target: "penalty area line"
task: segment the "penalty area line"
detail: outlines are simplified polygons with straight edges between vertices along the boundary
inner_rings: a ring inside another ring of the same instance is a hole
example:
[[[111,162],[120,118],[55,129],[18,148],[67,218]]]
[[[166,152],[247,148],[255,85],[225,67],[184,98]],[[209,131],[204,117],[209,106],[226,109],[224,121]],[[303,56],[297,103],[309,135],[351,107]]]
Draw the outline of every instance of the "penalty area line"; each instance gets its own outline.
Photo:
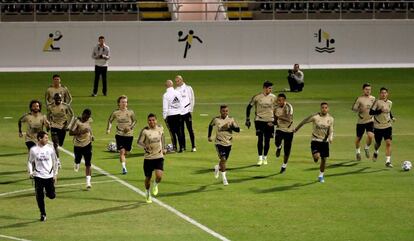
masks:
[[[193,219],[177,210],[171,206],[170,206],[155,198],[152,198],[153,202],[163,207],[169,211],[188,222],[220,240],[225,241],[230,241],[229,239],[218,233],[209,228]],[[92,163],[92,168],[102,174],[108,177],[125,186],[135,192],[144,197],[146,196],[145,192],[141,191],[140,189],[121,179],[111,174],[99,167],[93,164]],[[58,148],[62,150],[62,151],[71,156],[74,157],[73,153],[61,147]]]

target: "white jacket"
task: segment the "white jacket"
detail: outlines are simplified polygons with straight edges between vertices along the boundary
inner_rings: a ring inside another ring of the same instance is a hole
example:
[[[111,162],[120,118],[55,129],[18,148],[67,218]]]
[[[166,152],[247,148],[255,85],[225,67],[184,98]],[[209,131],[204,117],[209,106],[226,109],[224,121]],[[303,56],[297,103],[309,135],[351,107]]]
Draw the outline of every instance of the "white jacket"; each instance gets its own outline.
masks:
[[[180,114],[182,113],[182,100],[180,92],[176,91],[173,87],[169,87],[166,91],[163,96],[163,118],[166,119],[168,115],[169,116]]]
[[[192,113],[194,108],[195,103],[195,99],[194,94],[192,87],[187,85],[184,83],[180,86],[176,87],[175,91],[176,90],[179,91],[181,93],[182,101],[182,106],[183,106],[181,115],[184,115],[190,112]]]
[[[53,147],[49,145],[41,146],[37,145],[31,148],[30,151],[27,165],[29,174],[39,178],[46,179],[53,178],[58,172],[57,161],[57,157]]]

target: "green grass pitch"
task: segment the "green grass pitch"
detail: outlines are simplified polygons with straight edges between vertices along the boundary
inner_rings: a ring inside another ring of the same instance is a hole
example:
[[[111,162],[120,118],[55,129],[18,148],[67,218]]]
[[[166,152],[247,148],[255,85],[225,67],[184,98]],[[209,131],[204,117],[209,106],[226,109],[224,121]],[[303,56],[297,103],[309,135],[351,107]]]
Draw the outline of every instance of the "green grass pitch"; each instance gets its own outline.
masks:
[[[166,155],[164,180],[159,187],[158,199],[231,240],[278,240],[289,241],[318,240],[322,241],[369,240],[409,241],[414,239],[414,171],[403,172],[400,167],[403,160],[413,160],[414,69],[352,69],[346,70],[305,70],[305,87],[303,93],[287,93],[288,99],[293,105],[296,124],[311,113],[318,112],[320,101],[327,101],[335,121],[335,133],[324,184],[317,183],[318,165],[313,163],[310,152],[310,125],[305,126],[295,136],[290,160],[286,174],[278,174],[282,159],[274,157],[275,147],[272,140],[268,166],[257,167],[256,140],[254,129],[244,128],[245,107],[252,96],[260,91],[264,80],[275,82],[274,93],[287,87],[286,71],[274,70],[214,71],[109,72],[109,95],[91,98],[93,72],[61,72],[62,83],[68,86],[73,96],[73,109],[78,116],[84,108],[91,108],[94,121],[93,128],[96,139],[93,145],[93,164],[143,191],[142,150],[135,145],[127,163],[129,174],[122,176],[117,154],[106,152],[106,145],[114,139],[114,134],[105,135],[106,122],[112,110],[116,108],[116,98],[123,93],[129,96],[129,108],[136,112],[138,119],[134,142],[140,129],[145,126],[147,113],[155,112],[161,124],[162,95],[165,91],[164,81],[180,73],[195,92],[196,104],[193,121],[196,137],[197,152]],[[0,208],[0,240],[10,240],[2,236],[33,240],[217,240],[216,238],[155,203],[148,205],[143,197],[120,183],[94,170],[92,180],[92,190],[85,191],[84,166],[78,174],[73,171],[73,157],[61,152],[63,168],[59,175],[56,200],[45,200],[48,219],[44,224],[38,221],[39,213],[26,168],[27,151],[23,139],[18,138],[17,119],[28,110],[29,101],[36,98],[44,101],[44,93],[51,80],[52,72],[36,73],[0,73]],[[386,86],[390,91],[390,98],[393,102],[393,113],[397,119],[393,126],[392,160],[394,169],[386,169],[383,145],[377,162],[365,159],[359,162],[355,161],[354,141],[356,116],[350,109],[364,82],[371,82],[374,96],[378,97],[379,87]],[[228,187],[213,177],[213,167],[217,161],[214,145],[207,141],[207,127],[212,117],[217,116],[222,103],[228,104],[232,114],[242,127],[242,131],[234,136],[233,148],[228,163]],[[69,151],[73,151],[72,138],[67,135],[64,146]]]

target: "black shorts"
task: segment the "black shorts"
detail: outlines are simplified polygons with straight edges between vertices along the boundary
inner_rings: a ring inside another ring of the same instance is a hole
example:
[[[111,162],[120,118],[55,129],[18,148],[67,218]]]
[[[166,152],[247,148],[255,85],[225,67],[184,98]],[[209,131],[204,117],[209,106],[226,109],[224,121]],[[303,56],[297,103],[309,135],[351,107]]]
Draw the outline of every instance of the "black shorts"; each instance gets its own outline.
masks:
[[[374,131],[373,122],[368,122],[370,123],[361,124],[357,124],[356,127],[356,136],[359,138],[361,138],[365,132],[365,131],[367,132],[371,132],[373,133]]]
[[[392,140],[392,127],[387,127],[389,128],[381,129],[374,129],[374,131],[375,139],[376,143],[379,143],[383,140],[381,139],[388,140],[386,139]]]
[[[131,149],[132,144],[133,140],[133,136],[125,136],[115,135],[116,142],[117,148],[118,151],[122,149],[125,149],[126,151],[130,151]]]
[[[79,164],[81,161],[82,157],[83,157],[85,162],[85,166],[91,166],[92,150],[92,146],[90,142],[89,144],[83,147],[74,146],[75,163]]]
[[[282,142],[280,141],[284,140],[285,144],[290,143],[291,145],[293,138],[293,132],[287,132],[279,130],[276,130],[275,141],[276,142]]]
[[[36,146],[36,143],[32,141],[29,141],[25,142],[26,145],[29,151],[30,151],[30,149],[34,146]]]
[[[271,126],[268,125],[268,122],[260,121],[255,121],[256,135],[256,136],[263,135],[268,138],[273,138],[274,132],[274,127],[273,125]]]
[[[231,150],[231,146],[224,146],[217,144],[216,145],[216,150],[218,155],[221,161],[224,156],[225,160],[228,160],[229,155]]]
[[[63,146],[63,145],[65,138],[66,134],[66,130],[62,129],[55,128],[51,128],[51,133],[52,141],[55,142],[55,139],[59,146]]]
[[[278,149],[279,145],[280,147],[283,140],[284,144],[284,152],[285,156],[289,156],[291,150],[294,133],[292,132],[285,132],[280,130],[276,130],[275,140],[275,144]]]
[[[320,153],[320,157],[329,157],[329,144],[328,142],[324,142],[312,141],[311,144],[311,150],[312,154],[319,153]]]
[[[161,170],[163,171],[164,160],[163,158],[160,158],[156,159],[144,159],[143,167],[144,171],[145,177],[150,177],[152,176],[152,172],[157,169],[157,170]]]

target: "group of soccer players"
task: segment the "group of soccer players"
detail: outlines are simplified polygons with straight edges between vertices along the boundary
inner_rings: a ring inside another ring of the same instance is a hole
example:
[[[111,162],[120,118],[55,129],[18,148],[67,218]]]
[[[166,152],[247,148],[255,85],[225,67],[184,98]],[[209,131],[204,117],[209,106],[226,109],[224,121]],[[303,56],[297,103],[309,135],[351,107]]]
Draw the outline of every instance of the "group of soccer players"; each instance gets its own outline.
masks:
[[[257,146],[258,156],[257,166],[267,165],[267,156],[270,145],[270,140],[275,133],[276,157],[280,156],[283,141],[284,147],[284,159],[279,173],[285,172],[287,165],[292,145],[293,135],[306,123],[313,123],[313,128],[311,142],[311,150],[314,161],[317,162],[321,159],[318,181],[323,183],[326,161],[329,156],[329,145],[333,140],[334,126],[334,119],[329,113],[329,104],[323,101],[320,105],[320,112],[313,114],[306,118],[294,128],[293,123],[293,108],[291,104],[286,101],[286,95],[281,93],[276,96],[272,94],[272,83],[267,81],[263,85],[263,92],[253,96],[249,104],[246,109],[246,120],[245,124],[249,129],[251,125],[250,118],[251,107],[255,106],[255,122],[256,134],[258,138]],[[383,86],[380,90],[380,96],[378,100],[371,94],[371,85],[367,83],[362,85],[363,93],[355,102],[352,107],[352,110],[358,113],[358,121],[356,127],[356,160],[361,161],[360,146],[360,142],[362,137],[365,132],[367,133],[367,142],[364,149],[366,157],[370,159],[369,148],[373,139],[375,139],[375,145],[373,157],[373,161],[377,161],[380,145],[384,138],[386,145],[386,159],[385,163],[386,167],[392,168],[391,157],[392,123],[395,119],[391,113],[392,103],[388,98],[388,89]],[[276,132],[273,130],[276,125]]]
[[[90,109],[85,109],[80,117],[75,118],[71,106],[72,98],[67,88],[61,84],[60,75],[53,75],[53,84],[46,90],[47,116],[41,113],[41,102],[37,100],[31,101],[29,105],[30,112],[22,116],[18,122],[19,136],[22,137],[22,123],[27,123],[26,140],[26,145],[29,151],[28,169],[35,182],[36,198],[41,214],[41,221],[46,220],[46,215],[44,201],[44,189],[48,198],[55,198],[54,183],[60,167],[59,152],[58,147],[63,145],[67,130],[73,136],[75,160],[74,170],[79,171],[81,159],[85,160],[86,188],[91,189],[91,168],[93,135],[91,125],[92,121]],[[276,157],[280,157],[283,142],[284,158],[279,173],[284,173],[287,167],[292,145],[294,133],[307,123],[313,123],[313,128],[311,142],[311,150],[314,161],[317,162],[321,159],[318,181],[323,183],[326,162],[329,155],[329,144],[333,139],[334,127],[334,119],[329,113],[329,105],[325,102],[320,103],[320,112],[311,115],[294,127],[293,122],[293,106],[288,102],[285,94],[281,93],[276,96],[272,93],[273,84],[265,80],[262,92],[253,96],[246,109],[246,118],[245,125],[250,128],[250,110],[255,107],[255,116],[254,121],[257,139],[258,166],[267,165],[270,141],[275,135]],[[351,109],[358,113],[358,121],[356,129],[356,160],[361,161],[360,144],[363,134],[367,132],[367,142],[364,149],[366,157],[370,158],[369,149],[373,138],[375,138],[375,150],[373,156],[373,161],[377,159],[382,139],[386,141],[386,167],[392,167],[391,158],[392,123],[394,119],[391,112],[392,103],[388,98],[388,91],[385,87],[380,89],[380,97],[377,101],[371,94],[371,88],[370,84],[363,84],[363,95],[358,97]],[[162,180],[164,157],[166,149],[163,127],[157,123],[156,115],[150,113],[147,118],[148,125],[140,131],[137,144],[144,148],[144,166],[146,197],[148,203],[152,203],[150,191],[152,174],[155,170],[155,180],[152,187],[152,195],[158,195],[158,184]],[[215,144],[219,160],[218,164],[214,168],[214,174],[217,179],[221,173],[223,185],[228,185],[226,174],[226,163],[230,154],[233,136],[233,132],[239,132],[240,128],[235,119],[229,116],[229,107],[221,104],[219,116],[213,118],[209,125],[208,132],[208,141],[212,141],[212,131],[216,126]],[[112,112],[108,120],[106,133],[110,134],[113,120],[117,123],[115,137],[123,174],[127,174],[126,157],[131,150],[134,128],[137,122],[134,111],[128,109],[128,96],[122,95],[117,100],[118,108]],[[54,149],[48,146],[48,134],[42,130],[51,130],[51,136]],[[195,150],[194,140],[192,136],[192,145]]]

